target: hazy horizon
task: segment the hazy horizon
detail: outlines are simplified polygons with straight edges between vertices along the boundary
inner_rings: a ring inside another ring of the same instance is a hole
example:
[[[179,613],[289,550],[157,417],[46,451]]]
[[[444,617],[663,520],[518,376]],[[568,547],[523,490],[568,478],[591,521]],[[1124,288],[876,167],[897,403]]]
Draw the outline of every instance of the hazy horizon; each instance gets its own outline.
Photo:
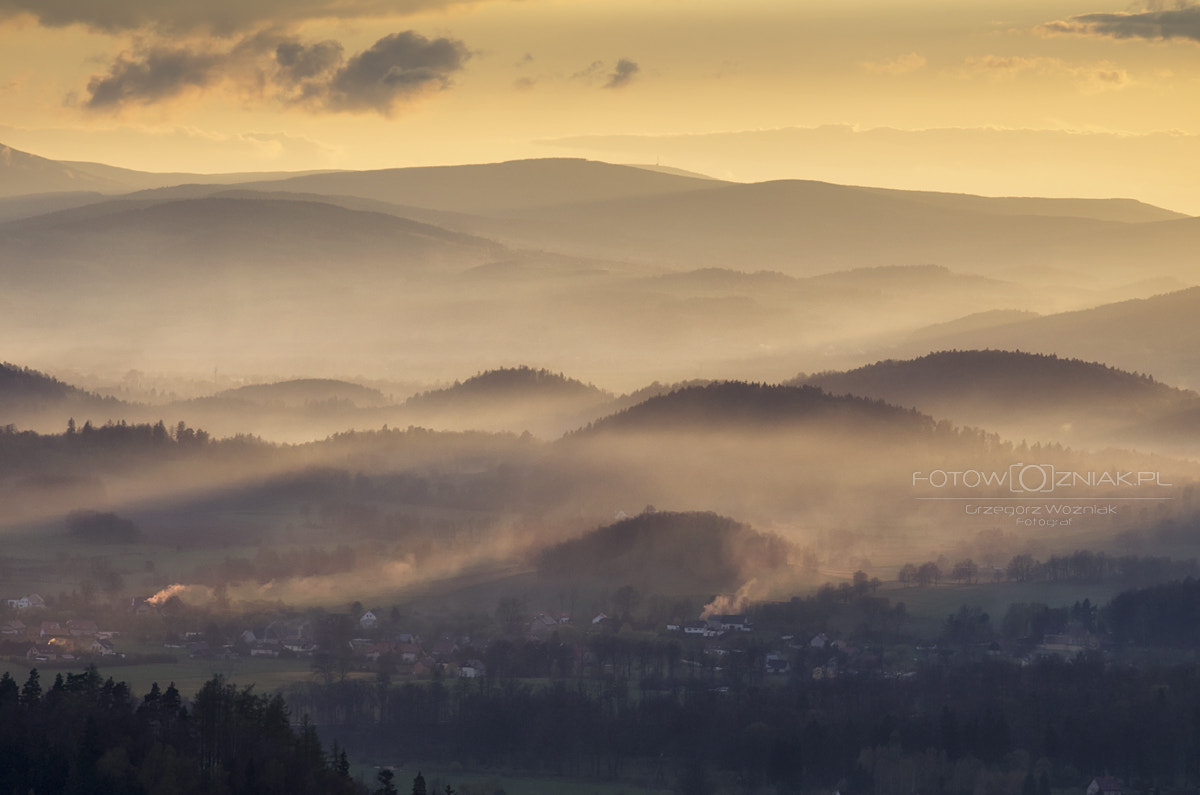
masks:
[[[254,724],[217,718],[222,673],[233,705],[260,706],[277,728],[262,737],[292,747],[288,710],[311,771],[356,793],[406,791],[407,766],[425,770],[435,791],[589,793],[1082,792],[1082,776],[1107,770],[1143,790],[1195,787],[1200,535],[1200,130],[1200,2],[862,0],[687,0],[266,0],[186,4],[136,0],[0,0],[0,576],[0,654],[13,669],[120,661],[136,689],[71,674],[43,694],[35,673],[0,679],[0,712],[62,736],[1,747],[5,791],[292,791],[281,756],[241,756]],[[95,742],[136,718],[141,734],[121,748]]]
[[[1049,3],[988,2],[953,8],[928,0],[870,0],[860,3],[655,3],[436,1],[393,4],[364,0],[178,9],[128,0],[99,7],[80,2],[42,5],[16,0],[0,6],[0,87],[6,108],[0,142],[57,160],[89,161],[144,171],[213,173],[381,168],[491,162],[558,155],[670,166],[739,182],[797,178],[896,188],[1017,196],[1129,197],[1196,216],[1200,206],[1187,188],[1200,167],[1200,119],[1189,101],[1199,31],[1187,3],[1178,8],[1061,0]]]

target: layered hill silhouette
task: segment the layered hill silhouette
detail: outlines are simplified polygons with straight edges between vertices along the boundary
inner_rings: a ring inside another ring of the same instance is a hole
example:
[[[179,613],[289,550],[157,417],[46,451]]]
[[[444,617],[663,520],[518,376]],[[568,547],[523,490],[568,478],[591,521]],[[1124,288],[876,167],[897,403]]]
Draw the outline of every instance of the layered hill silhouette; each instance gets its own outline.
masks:
[[[584,202],[629,200],[639,197],[667,196],[690,192],[707,192],[727,183],[704,178],[572,158],[552,158],[473,165],[406,168],[300,176],[263,186],[249,181],[244,187],[294,191],[364,198],[434,210],[488,216]]]
[[[57,163],[12,151],[8,168],[59,176],[19,188],[44,192],[0,202],[1,326],[14,359],[117,377],[128,369],[254,372],[278,379],[388,369],[416,382],[440,382],[502,362],[534,361],[627,391],[647,382],[718,378],[780,381],[796,371],[852,367],[877,358],[910,358],[938,348],[993,348],[1053,352],[1139,371],[1188,387],[1199,368],[1185,308],[1156,305],[1143,325],[1136,311],[1104,310],[1095,323],[1080,314],[1120,298],[1144,297],[1192,284],[1200,221],[1129,200],[998,198],[866,188],[800,180],[740,184],[656,169],[560,158],[474,165],[305,174],[149,175],[84,163]]]
[[[346,381],[333,379],[313,379],[309,378],[265,384],[252,384],[218,393],[213,397],[247,401],[262,405],[295,408],[311,407],[326,404],[342,404],[355,407],[369,407],[387,405],[389,401],[385,395],[377,389]]]
[[[540,436],[553,437],[603,413],[615,399],[613,395],[592,385],[543,369],[522,366],[486,371],[448,387],[429,391],[410,397],[402,406],[399,416],[408,424],[444,429],[500,430],[518,432],[527,430]]]
[[[1015,212],[1021,200],[932,201],[903,193],[793,180],[746,185],[719,184],[706,190],[575,203],[510,211],[509,216],[524,223],[512,229],[508,243],[531,246],[534,240],[563,252],[677,265],[712,266],[746,265],[798,275],[860,267],[933,263],[978,273],[1041,269],[1082,269],[1094,278],[1121,279],[1149,244],[1159,253],[1152,263],[1140,262],[1150,275],[1186,275],[1188,242],[1197,232],[1192,220],[1154,211],[1115,213],[1125,220],[1114,221],[1112,207],[1080,217],[1080,204],[1064,202],[1058,215],[1043,202],[1031,202],[1028,213]]]
[[[106,419],[119,416],[132,409],[130,405],[111,397],[103,397],[72,386],[35,370],[2,362],[0,366],[0,426],[11,424],[20,429],[43,428],[47,430],[62,431],[71,417],[78,415],[80,425],[89,418],[101,415]]]
[[[665,587],[695,593],[735,590],[751,577],[762,577],[787,566],[790,545],[779,536],[757,532],[747,525],[711,512],[688,512],[650,511],[594,530],[582,536],[544,549],[535,560],[541,576],[593,579],[657,589]]]
[[[267,172],[223,174],[171,173],[155,173],[115,167],[99,163],[75,161],[56,161],[0,145],[0,197],[86,191],[112,195],[151,188],[188,183],[231,184],[253,180],[264,181],[310,173]]]
[[[833,393],[864,396],[907,407],[961,424],[980,426],[1001,432],[1006,437],[1061,441],[1075,444],[1104,445],[1139,441],[1134,430],[1147,423],[1157,423],[1170,416],[1200,408],[1200,395],[1160,383],[1145,374],[1127,372],[1102,364],[1044,354],[997,350],[957,350],[934,353],[908,361],[887,360],[846,372],[828,372],[799,378],[792,382],[816,386]],[[1142,437],[1143,447],[1152,440]]]
[[[611,433],[678,431],[696,432],[737,430],[758,431],[786,428],[790,426],[815,425],[827,430],[839,426],[867,431],[885,428],[902,432],[923,431],[932,427],[932,420],[923,414],[876,400],[849,395],[833,395],[812,385],[795,386],[727,381],[687,387],[651,397],[642,402],[592,423],[574,436],[583,438]]]
[[[801,275],[856,267],[934,263],[962,270],[999,272],[1020,267],[1083,269],[1117,279],[1123,269],[1135,264],[1155,275],[1185,274],[1188,251],[1200,234],[1192,218],[1134,201],[990,197],[853,187],[797,179],[745,185],[637,167],[566,158],[488,164],[288,175],[224,175],[200,180],[188,175],[156,175],[149,187],[195,183],[238,186],[243,190],[278,191],[373,201],[408,208],[408,214],[443,213],[423,220],[521,247],[548,248],[567,254],[663,264],[770,269]],[[138,182],[123,170],[45,161],[46,168],[73,169],[109,185]],[[1158,252],[1151,264],[1139,259],[1149,244]]]
[[[155,270],[172,278],[186,278],[185,265],[204,266],[209,277],[214,267],[239,265],[243,268],[287,267],[292,277],[313,275],[310,270],[358,268],[386,265],[397,271],[420,271],[443,263],[461,267],[485,261],[500,250],[496,244],[425,224],[378,213],[348,210],[326,203],[261,199],[206,198],[160,202],[116,200],[0,225],[0,251],[14,263],[58,263],[62,268],[79,262],[107,264],[115,276],[142,276]],[[121,274],[121,267],[136,269],[133,274]]]
[[[1200,326],[1193,321],[1200,311],[1200,289],[1195,287],[1141,299],[1132,299],[1086,309],[997,324],[980,329],[951,330],[945,334],[923,335],[921,340],[898,345],[891,355],[912,356],[933,349],[987,349],[1018,350],[1100,362],[1124,370],[1148,373],[1161,380],[1187,388],[1200,388]]]
[[[82,169],[0,145],[0,197],[59,192],[119,192],[125,187],[119,182],[96,175]]]

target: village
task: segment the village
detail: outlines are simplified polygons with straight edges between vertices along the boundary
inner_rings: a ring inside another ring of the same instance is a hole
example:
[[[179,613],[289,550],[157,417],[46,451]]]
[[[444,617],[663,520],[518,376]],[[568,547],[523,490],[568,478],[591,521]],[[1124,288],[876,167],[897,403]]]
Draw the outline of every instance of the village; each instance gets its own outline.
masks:
[[[507,617],[502,627],[479,616],[466,628],[463,621],[419,619],[421,632],[408,625],[398,607],[365,609],[356,603],[348,613],[279,611],[219,620],[176,599],[130,598],[117,609],[91,610],[85,618],[75,609],[56,609],[36,592],[5,600],[5,612],[0,623],[0,654],[12,663],[69,668],[91,662],[106,666],[139,664],[148,645],[162,648],[155,660],[231,661],[246,658],[293,660],[324,680],[383,673],[391,680],[497,677],[567,677],[600,678],[619,673],[646,679],[703,678],[718,689],[771,677],[825,680],[845,676],[908,677],[919,664],[988,657],[1028,664],[1049,656],[1069,661],[1080,655],[1115,651],[1084,620],[1068,619],[1061,631],[1011,638],[980,628],[980,616],[964,608],[948,618],[941,636],[928,639],[896,638],[890,643],[868,642],[830,630],[791,624],[763,607],[764,626],[757,628],[747,614],[712,614],[690,621],[651,626],[597,612],[578,624],[569,612],[548,609]]]

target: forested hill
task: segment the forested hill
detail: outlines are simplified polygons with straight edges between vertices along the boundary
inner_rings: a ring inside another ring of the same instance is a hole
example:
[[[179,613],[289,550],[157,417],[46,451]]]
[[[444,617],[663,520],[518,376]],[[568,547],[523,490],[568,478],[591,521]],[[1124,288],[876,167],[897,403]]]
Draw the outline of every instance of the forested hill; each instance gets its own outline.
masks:
[[[94,411],[103,409],[116,410],[125,405],[115,398],[101,397],[77,388],[37,371],[7,363],[0,363],[0,425],[15,421],[16,415],[43,410],[77,406],[83,409]]]
[[[447,388],[428,391],[408,399],[403,406],[408,409],[437,410],[465,407],[486,406],[489,402],[528,399],[577,400],[581,399],[598,401],[611,399],[611,395],[596,387],[548,370],[522,366],[485,371]]]
[[[852,425],[886,426],[899,430],[927,429],[933,426],[932,419],[916,412],[866,398],[832,395],[814,386],[786,386],[727,381],[698,386],[687,387],[655,397],[591,424],[576,435],[586,435],[615,431],[754,429],[815,422]]]
[[[789,545],[780,537],[755,531],[749,526],[711,512],[663,512],[647,511],[546,549],[537,558],[538,570],[542,575],[603,578],[611,582],[651,584],[666,576],[699,592],[735,588],[751,576],[758,576],[787,564]]]
[[[238,399],[269,406],[303,407],[315,404],[343,401],[358,406],[378,406],[387,404],[387,397],[377,389],[346,381],[331,379],[309,378],[262,384],[252,384],[221,392],[213,397]]]
[[[887,360],[846,372],[829,372],[796,379],[789,383],[813,385],[837,394],[848,393],[881,399],[896,404],[921,408],[947,402],[993,402],[998,405],[1053,406],[1064,402],[1093,404],[1117,401],[1133,401],[1163,404],[1194,399],[1195,395],[1160,383],[1148,376],[1129,372],[1098,363],[1051,355],[999,350],[954,350],[938,352],[907,361]]]

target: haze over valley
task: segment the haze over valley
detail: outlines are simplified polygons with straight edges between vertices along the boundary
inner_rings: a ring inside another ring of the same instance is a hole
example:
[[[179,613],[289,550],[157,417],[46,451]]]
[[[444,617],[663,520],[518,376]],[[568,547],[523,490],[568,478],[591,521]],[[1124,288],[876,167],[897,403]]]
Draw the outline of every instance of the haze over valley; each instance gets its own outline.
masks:
[[[1069,631],[1081,653],[1099,648],[1133,666],[1161,637],[1136,633],[1124,607],[1194,575],[1200,547],[1200,340],[1195,329],[1197,220],[1134,200],[996,198],[785,180],[744,185],[675,170],[571,159],[303,174],[146,174],[7,151],[0,169],[0,324],[8,362],[0,366],[0,567],[12,596],[4,654],[54,666],[110,656],[137,677],[179,674],[188,696],[224,684],[197,680],[198,672],[258,673],[356,759],[390,772],[393,740],[449,772],[468,753],[447,739],[475,726],[466,679],[426,737],[409,733],[394,704],[442,692],[442,677],[484,677],[479,699],[510,698],[495,682],[577,679],[585,702],[599,685],[630,693],[635,658],[641,709],[732,689],[751,705],[762,687],[797,688],[845,675],[882,684],[988,658],[1028,666]],[[684,772],[653,773],[649,744],[603,757],[631,760],[631,772],[604,771],[563,750],[557,773],[511,758],[490,736],[467,771],[628,782],[646,792],[693,792]],[[66,639],[27,646],[32,610],[113,627],[94,648]],[[799,772],[759,772],[808,793],[835,773],[812,760]],[[992,760],[987,775],[1022,777],[1029,771]],[[948,650],[936,661],[921,644],[933,637]],[[1045,772],[1068,783],[1066,762]],[[944,622],[945,598],[963,602]]]

